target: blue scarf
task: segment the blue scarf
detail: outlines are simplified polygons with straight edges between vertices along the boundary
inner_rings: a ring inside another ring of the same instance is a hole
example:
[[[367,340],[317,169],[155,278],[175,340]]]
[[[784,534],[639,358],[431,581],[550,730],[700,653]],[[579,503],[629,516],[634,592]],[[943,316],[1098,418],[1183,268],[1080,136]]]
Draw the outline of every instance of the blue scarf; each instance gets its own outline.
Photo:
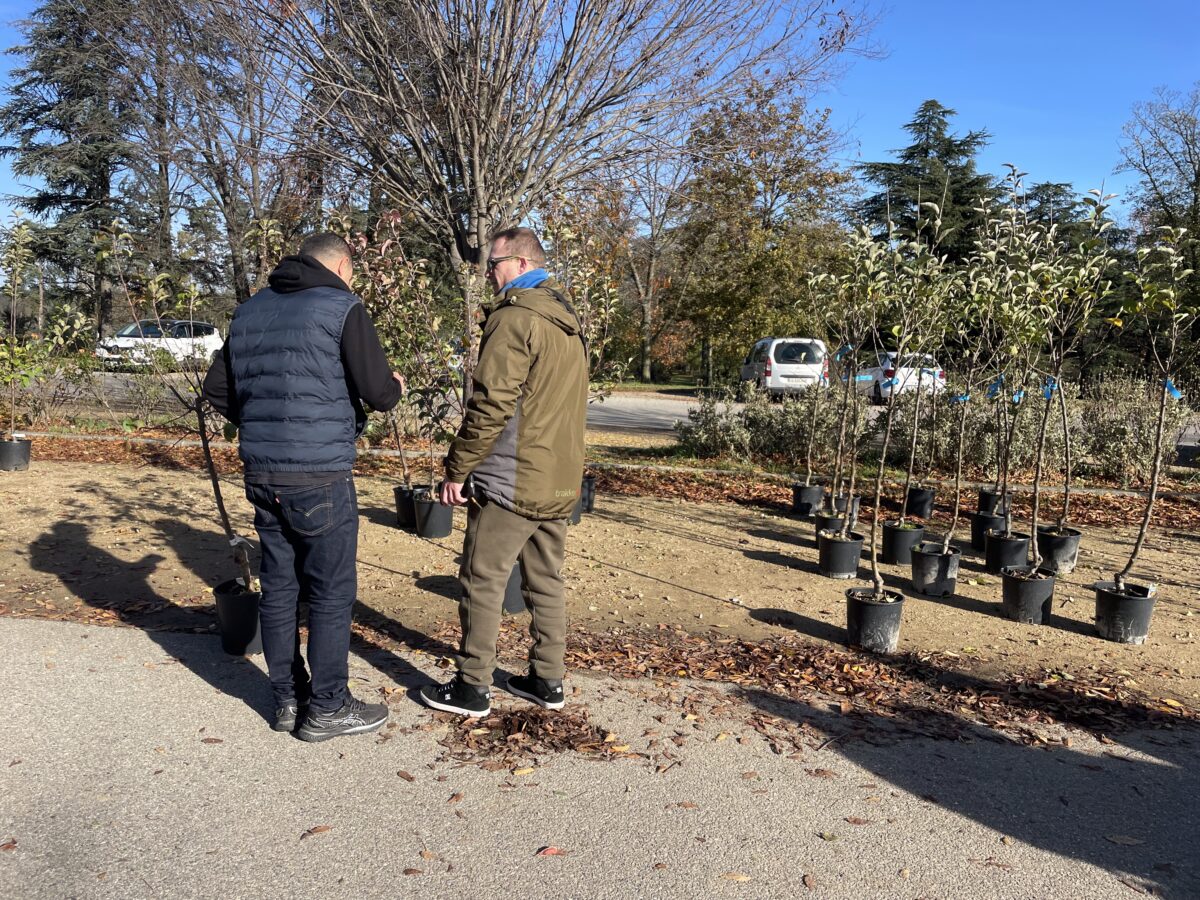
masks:
[[[549,278],[549,275],[545,269],[541,268],[538,268],[528,271],[507,283],[501,290],[501,295],[511,289],[519,289],[536,287]]]

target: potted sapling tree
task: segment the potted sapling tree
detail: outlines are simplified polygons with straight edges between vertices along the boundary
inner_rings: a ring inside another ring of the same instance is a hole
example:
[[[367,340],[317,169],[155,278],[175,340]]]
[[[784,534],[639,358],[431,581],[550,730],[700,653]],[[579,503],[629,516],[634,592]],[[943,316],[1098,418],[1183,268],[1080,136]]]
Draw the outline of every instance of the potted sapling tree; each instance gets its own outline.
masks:
[[[1036,435],[1030,521],[1030,534],[1039,536],[1030,543],[1028,561],[1001,568],[1003,609],[1010,618],[1028,624],[1041,624],[1049,620],[1058,566],[1044,566],[1040,549],[1039,518],[1047,434],[1055,395],[1060,389],[1066,354],[1078,343],[1092,312],[1112,288],[1106,276],[1112,262],[1101,237],[1105,228],[1102,202],[1091,203],[1091,237],[1065,252],[1054,225],[1043,228],[1040,235],[1041,261],[1031,272],[1037,300],[1033,312],[1043,331],[1042,341],[1048,352],[1049,371],[1043,373],[1041,385],[1042,412]],[[1078,548],[1078,531],[1072,540],[1060,530],[1056,536],[1063,539],[1058,546],[1063,568],[1073,569]]]
[[[1173,451],[1174,441],[1166,441],[1167,406],[1182,401],[1182,393],[1175,383],[1187,339],[1200,321],[1200,303],[1187,290],[1187,282],[1193,272],[1185,266],[1184,245],[1189,239],[1186,229],[1165,227],[1158,230],[1158,239],[1154,246],[1139,248],[1137,255],[1138,265],[1132,277],[1138,292],[1124,312],[1125,316],[1136,316],[1145,323],[1149,337],[1149,353],[1154,374],[1157,411],[1150,484],[1137,537],[1126,564],[1110,580],[1095,583],[1095,627],[1102,637],[1119,643],[1142,644],[1147,639],[1156,597],[1156,585],[1148,582],[1138,583],[1130,580],[1149,530],[1165,459]]]
[[[1113,293],[1110,275],[1114,261],[1104,236],[1113,223],[1106,217],[1107,201],[1113,197],[1094,190],[1081,199],[1088,209],[1089,235],[1071,250],[1067,257],[1066,279],[1057,304],[1050,312],[1047,336],[1051,369],[1042,384],[1043,416],[1039,430],[1033,516],[1034,542],[1038,563],[1055,574],[1069,574],[1076,567],[1082,535],[1082,530],[1069,526],[1072,473],[1072,438],[1064,378],[1066,360],[1077,353],[1083,339],[1096,323],[1096,310]],[[1040,477],[1046,434],[1052,406],[1057,406],[1063,441],[1063,473],[1062,506],[1055,522],[1040,524],[1036,486]]]
[[[964,461],[969,405],[980,388],[981,375],[990,369],[999,347],[995,327],[995,314],[997,302],[995,269],[981,256],[988,250],[982,238],[977,253],[960,269],[945,276],[947,297],[945,321],[955,323],[957,331],[955,346],[960,363],[961,382],[957,380],[947,387],[950,394],[948,408],[957,420],[954,477],[954,499],[949,526],[941,540],[926,540],[914,546],[911,552],[911,581],[913,590],[918,594],[935,597],[954,595],[962,552],[953,542],[962,513]]]
[[[0,374],[3,378],[9,414],[8,429],[0,443],[0,471],[22,471],[28,469],[31,456],[31,442],[17,428],[19,398],[42,374],[43,356],[41,344],[19,340],[18,304],[25,274],[32,258],[32,237],[28,224],[19,221],[9,231],[0,262],[6,280],[5,291],[9,305],[6,340],[0,350]]]
[[[859,498],[855,493],[861,437],[863,430],[863,402],[854,386],[859,372],[859,355],[855,350],[874,329],[878,310],[888,286],[888,246],[875,241],[865,227],[857,231],[848,243],[847,268],[842,274],[826,278],[834,297],[841,348],[835,356],[844,380],[839,429],[839,442],[833,489],[828,498],[828,507],[816,516],[819,569],[824,576],[841,579],[852,578],[857,572],[865,537],[852,530],[857,517]],[[841,509],[836,508],[839,497],[845,499]]]

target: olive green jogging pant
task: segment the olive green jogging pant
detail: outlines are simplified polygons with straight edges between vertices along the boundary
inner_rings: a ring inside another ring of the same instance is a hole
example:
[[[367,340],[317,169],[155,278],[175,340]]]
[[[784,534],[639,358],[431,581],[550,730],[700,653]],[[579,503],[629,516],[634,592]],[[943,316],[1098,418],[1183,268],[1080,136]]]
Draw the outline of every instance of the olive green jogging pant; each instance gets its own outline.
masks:
[[[464,680],[470,685],[491,686],[505,589],[514,565],[519,562],[524,585],[524,601],[531,614],[530,634],[533,640],[528,659],[538,677],[553,680],[563,679],[566,629],[564,586],[561,574],[565,551],[566,519],[532,520],[510,511],[493,502],[471,500],[468,509],[468,521],[460,573],[462,592],[459,608],[462,637],[459,666]]]

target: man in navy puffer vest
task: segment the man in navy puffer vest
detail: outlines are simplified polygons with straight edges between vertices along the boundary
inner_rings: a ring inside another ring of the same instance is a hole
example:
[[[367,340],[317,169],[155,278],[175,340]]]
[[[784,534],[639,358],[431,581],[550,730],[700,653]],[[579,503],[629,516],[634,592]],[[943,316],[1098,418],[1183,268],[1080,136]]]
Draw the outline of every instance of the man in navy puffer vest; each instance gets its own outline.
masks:
[[[348,287],[352,274],[351,250],[341,237],[327,233],[305,239],[296,256],[284,258],[268,278],[268,285],[236,309],[225,346],[205,377],[203,393],[214,408],[240,428],[239,449],[262,549],[260,618],[263,647],[276,704],[274,730],[292,732],[307,742],[378,730],[388,718],[385,704],[365,704],[348,694],[347,683],[351,612],[356,598],[357,504],[352,474],[356,441],[366,422],[363,402],[378,410],[390,410],[400,399],[403,382],[391,369],[364,306]],[[301,595],[309,601],[308,674],[300,649],[297,609]]]

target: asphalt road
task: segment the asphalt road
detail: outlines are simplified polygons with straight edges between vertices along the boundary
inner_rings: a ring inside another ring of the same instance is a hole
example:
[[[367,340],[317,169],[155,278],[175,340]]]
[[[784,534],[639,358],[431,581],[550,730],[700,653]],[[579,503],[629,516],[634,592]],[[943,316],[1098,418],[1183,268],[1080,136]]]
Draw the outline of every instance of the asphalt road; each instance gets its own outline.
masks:
[[[311,746],[267,728],[271,697],[260,664],[224,656],[215,637],[0,617],[0,680],[9,688],[0,739],[0,896],[23,898],[310,897],[569,898],[819,897],[1124,898],[1154,890],[1171,897],[1200,897],[1200,825],[1194,800],[1200,791],[1194,747],[1170,731],[1116,735],[1105,744],[1075,733],[1069,743],[1031,749],[969,727],[959,742],[906,737],[865,740],[848,733],[848,721],[828,697],[797,705],[758,690],[657,683],[572,673],[570,703],[637,753],[678,734],[677,764],[663,773],[641,756],[603,763],[566,751],[491,771],[447,757],[442,741],[448,730],[405,693],[440,672],[429,655],[383,651],[351,656],[352,687],[360,696],[388,696],[395,730]],[[796,754],[775,754],[746,720],[756,712],[803,722],[811,737]],[[666,693],[722,704],[696,720]],[[515,708],[523,702],[497,689],[493,707]],[[537,856],[548,845],[562,855]]]

